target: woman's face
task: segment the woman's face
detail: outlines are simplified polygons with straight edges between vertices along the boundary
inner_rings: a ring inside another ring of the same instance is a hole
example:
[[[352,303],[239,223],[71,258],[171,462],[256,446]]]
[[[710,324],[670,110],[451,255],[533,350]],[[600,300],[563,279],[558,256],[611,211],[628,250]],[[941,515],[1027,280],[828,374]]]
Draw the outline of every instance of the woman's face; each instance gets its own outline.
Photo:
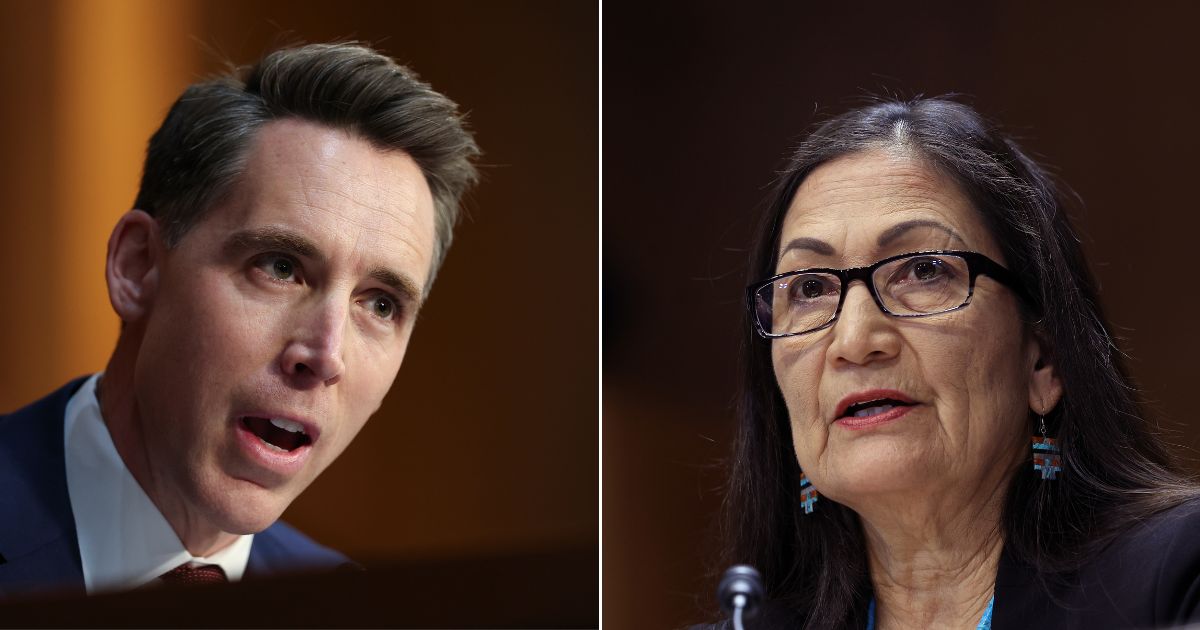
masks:
[[[772,340],[773,368],[788,409],[798,463],[821,493],[853,508],[885,493],[892,498],[914,489],[938,502],[998,488],[1029,455],[1029,412],[1045,413],[1056,404],[1061,389],[1034,336],[1022,322],[1016,294],[986,275],[978,278],[970,305],[957,311],[908,320],[882,314],[862,281],[849,284],[840,316],[832,327],[812,333]],[[881,149],[852,154],[817,167],[799,187],[783,222],[776,273],[812,267],[848,268],[866,266],[891,255],[928,250],[967,250],[981,253],[1004,266],[1007,262],[964,193],[953,181],[917,158]],[[887,402],[850,408],[850,418],[843,414],[847,404],[888,398],[907,403],[885,412]]]

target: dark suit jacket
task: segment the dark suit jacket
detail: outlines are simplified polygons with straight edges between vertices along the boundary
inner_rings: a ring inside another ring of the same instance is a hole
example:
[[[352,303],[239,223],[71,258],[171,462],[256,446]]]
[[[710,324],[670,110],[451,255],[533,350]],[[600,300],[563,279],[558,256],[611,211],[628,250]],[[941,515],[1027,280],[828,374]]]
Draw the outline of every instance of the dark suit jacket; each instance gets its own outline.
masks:
[[[1165,512],[1150,517],[1123,533],[1093,558],[1073,578],[1057,584],[1041,585],[1033,571],[1008,559],[1003,560],[997,577],[993,626],[997,630],[1009,628],[1166,628],[1200,623],[1200,500],[1192,500]]]
[[[1034,571],[1006,555],[1001,559],[995,589],[992,630],[1023,630],[1031,628],[1092,630],[1170,628],[1200,623],[1200,500],[1194,500],[1148,518],[1120,535],[1074,574],[1044,585]],[[746,630],[764,630],[770,628],[799,628],[798,623],[791,612],[772,602],[766,602],[758,615],[745,624]],[[695,626],[692,630],[729,630],[733,626],[726,621],[718,624]]]
[[[66,404],[85,379],[77,379],[47,397],[9,415],[0,417],[0,598],[39,591],[84,594],[84,582],[73,514],[67,489],[64,448],[64,415]],[[321,546],[284,523],[277,522],[254,538],[244,580],[292,572],[330,570],[357,566],[341,554]]]

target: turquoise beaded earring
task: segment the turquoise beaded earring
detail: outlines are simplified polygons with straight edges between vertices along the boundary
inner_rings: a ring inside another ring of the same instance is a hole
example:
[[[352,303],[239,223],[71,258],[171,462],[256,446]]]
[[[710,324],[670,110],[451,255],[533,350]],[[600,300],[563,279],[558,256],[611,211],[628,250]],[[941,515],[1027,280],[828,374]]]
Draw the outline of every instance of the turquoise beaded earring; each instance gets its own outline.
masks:
[[[1057,473],[1062,472],[1062,463],[1061,452],[1056,439],[1047,437],[1046,425],[1044,416],[1040,416],[1040,437],[1036,435],[1032,436],[1033,463],[1035,471],[1040,471],[1043,480],[1055,480]]]
[[[800,480],[801,494],[801,505],[803,506],[805,514],[812,514],[814,510],[814,505],[817,501],[819,495],[807,477],[807,475],[802,472]]]

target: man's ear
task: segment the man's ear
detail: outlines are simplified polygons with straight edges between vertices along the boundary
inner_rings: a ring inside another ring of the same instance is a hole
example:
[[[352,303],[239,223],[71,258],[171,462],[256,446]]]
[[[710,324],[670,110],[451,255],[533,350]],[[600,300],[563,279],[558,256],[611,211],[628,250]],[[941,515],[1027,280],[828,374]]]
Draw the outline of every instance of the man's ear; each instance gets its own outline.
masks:
[[[1044,416],[1054,409],[1062,397],[1063,387],[1056,365],[1048,344],[1044,342],[1039,334],[1035,333],[1030,336],[1027,348],[1030,369],[1029,392],[1029,406],[1034,413]]]
[[[163,249],[157,221],[144,211],[134,209],[124,214],[114,228],[108,243],[106,265],[106,277],[111,305],[123,323],[138,321],[150,310],[156,290]]]

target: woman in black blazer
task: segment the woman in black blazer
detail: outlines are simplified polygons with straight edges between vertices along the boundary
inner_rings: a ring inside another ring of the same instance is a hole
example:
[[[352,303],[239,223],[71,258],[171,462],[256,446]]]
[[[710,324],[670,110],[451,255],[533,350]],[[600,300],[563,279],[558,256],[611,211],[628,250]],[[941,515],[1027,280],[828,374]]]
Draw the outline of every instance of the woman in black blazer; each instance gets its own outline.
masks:
[[[1096,288],[1054,181],[1011,140],[965,105],[940,98],[879,102],[823,123],[798,147],[777,184],[752,253],[739,427],[726,503],[729,562],[755,565],[764,576],[765,600],[746,628],[1161,628],[1200,619],[1200,495],[1147,425],[1098,304]]]

